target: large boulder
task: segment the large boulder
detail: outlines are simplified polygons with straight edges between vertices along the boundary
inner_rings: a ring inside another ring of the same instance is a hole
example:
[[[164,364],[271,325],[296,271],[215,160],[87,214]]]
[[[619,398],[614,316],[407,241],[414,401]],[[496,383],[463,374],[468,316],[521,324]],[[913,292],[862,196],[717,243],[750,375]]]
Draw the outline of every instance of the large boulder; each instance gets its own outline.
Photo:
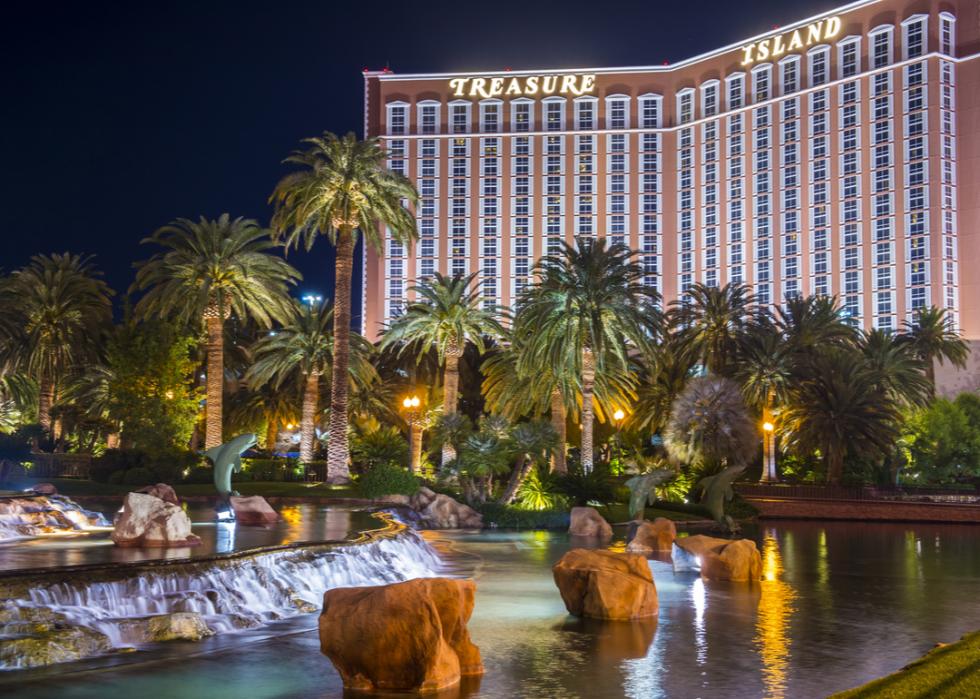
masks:
[[[111,652],[113,648],[109,637],[97,631],[81,627],[43,629],[31,634],[5,639],[0,643],[0,670],[23,669],[74,661]]]
[[[423,487],[409,499],[408,505],[419,514],[419,523],[422,527],[430,529],[481,529],[483,525],[482,515],[469,506],[459,502],[447,495],[436,493],[427,487]]]
[[[570,536],[612,538],[612,527],[593,507],[573,507],[571,511],[569,531]]]
[[[144,487],[135,492],[152,495],[176,506],[180,506],[180,501],[174,490],[170,485],[162,483],[152,485]]]
[[[34,485],[31,490],[37,495],[50,496],[59,494],[54,484],[45,482],[46,483],[39,483]]]
[[[666,518],[658,517],[652,522],[644,521],[639,524],[633,537],[627,546],[627,552],[645,555],[661,552],[670,552],[676,537],[676,527],[673,521]]]
[[[761,579],[762,569],[761,556],[755,543],[747,539],[731,540],[699,535],[675,539],[673,553],[674,567],[677,571],[694,569],[699,570],[702,578],[716,580],[741,581],[757,581]]]
[[[132,492],[125,497],[122,511],[119,515],[111,539],[119,546],[167,547],[190,546],[199,544],[201,540],[191,532],[191,520],[181,508],[152,495]]]
[[[573,549],[564,555],[553,567],[554,579],[567,609],[573,615],[602,619],[627,620],[651,617],[658,613],[658,597],[652,574],[646,557],[634,554],[622,554],[604,550]]]
[[[256,495],[247,497],[241,496],[231,496],[230,501],[238,524],[245,525],[255,525],[260,526],[275,523],[280,517],[263,496]]]
[[[473,611],[475,583],[469,580],[427,578],[380,586],[330,589],[325,593],[319,623],[321,650],[337,668],[347,689],[369,691],[405,691],[430,692],[457,685],[462,676],[483,674],[483,667],[479,649],[471,642],[466,625]]]
[[[171,613],[125,620],[119,624],[120,637],[127,643],[138,644],[161,642],[176,640],[199,641],[215,634],[199,613],[191,612],[175,612]]]

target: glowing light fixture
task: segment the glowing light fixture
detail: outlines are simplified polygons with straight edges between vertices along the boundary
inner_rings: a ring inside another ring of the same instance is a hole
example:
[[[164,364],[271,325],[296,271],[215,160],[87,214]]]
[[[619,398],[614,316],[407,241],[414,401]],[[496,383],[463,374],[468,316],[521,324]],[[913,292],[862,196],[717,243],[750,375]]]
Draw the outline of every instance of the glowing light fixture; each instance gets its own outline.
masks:
[[[764,431],[767,432],[773,432],[774,430],[774,426],[772,422],[766,421],[762,426]]]
[[[617,422],[622,421],[625,417],[625,412],[621,409],[617,409],[613,415],[613,419]]]

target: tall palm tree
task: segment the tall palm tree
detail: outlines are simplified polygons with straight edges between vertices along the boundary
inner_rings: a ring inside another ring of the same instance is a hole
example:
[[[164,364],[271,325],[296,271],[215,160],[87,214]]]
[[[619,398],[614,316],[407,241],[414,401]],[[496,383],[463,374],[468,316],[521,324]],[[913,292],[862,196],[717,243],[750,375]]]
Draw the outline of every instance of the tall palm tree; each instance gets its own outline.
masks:
[[[302,386],[302,403],[300,425],[300,461],[305,464],[313,460],[316,419],[319,413],[320,388],[322,379],[331,375],[335,347],[332,335],[334,309],[327,304],[302,304],[296,301],[291,317],[284,326],[259,339],[253,349],[254,362],[246,374],[246,379],[253,389],[269,384],[278,389],[288,382]],[[369,361],[373,347],[357,333],[351,335],[351,360],[348,367],[348,380],[370,381],[375,372]]]
[[[270,238],[270,232],[251,219],[235,218],[223,213],[216,221],[202,217],[197,221],[181,218],[161,228],[141,242],[158,246],[164,250],[139,263],[133,291],[145,292],[136,305],[136,314],[145,318],[157,317],[177,320],[195,329],[205,326],[207,342],[205,449],[217,446],[222,442],[222,412],[224,381],[224,323],[233,314],[243,321],[250,319],[267,328],[287,318],[291,309],[287,289],[301,279],[300,273],[278,256],[270,252],[278,247]]]
[[[299,387],[290,385],[276,387],[271,383],[266,383],[258,387],[241,386],[229,396],[225,426],[233,431],[242,432],[255,432],[264,426],[265,432],[264,448],[270,452],[274,451],[282,427],[297,421],[300,413]]]
[[[528,339],[527,351],[521,354],[517,369],[523,375],[530,375],[540,367],[546,366],[559,375],[580,377],[582,434],[581,457],[583,470],[591,472],[593,461],[593,399],[596,377],[628,373],[631,349],[642,352],[649,349],[659,328],[658,293],[642,283],[643,272],[627,246],[619,244],[608,245],[604,239],[580,238],[575,246],[564,243],[560,254],[543,257],[535,267],[536,282],[524,289],[519,300],[519,312],[515,319],[515,333]]]
[[[697,283],[684,292],[683,296],[672,303],[668,315],[677,332],[681,347],[714,374],[730,375],[737,363],[739,349],[749,329],[753,317],[757,310],[756,300],[747,284],[730,283],[720,288]]]
[[[96,355],[96,342],[111,322],[111,291],[92,264],[91,257],[66,253],[33,256],[28,265],[12,275],[9,291],[12,295],[9,310],[13,315],[17,339],[8,348],[12,361],[23,367],[24,373],[36,383],[38,388],[38,422],[47,430],[52,430],[51,408],[69,373],[82,366]]]
[[[908,406],[924,407],[932,396],[932,387],[924,372],[925,363],[915,354],[911,344],[902,341],[900,337],[880,329],[872,329],[861,334],[858,345],[866,365],[876,375],[878,384],[888,395],[890,399]]]
[[[788,299],[776,311],[775,323],[792,351],[810,352],[815,348],[853,344],[857,336],[857,329],[847,321],[842,308],[835,297],[813,295],[806,297],[797,296]]]
[[[468,342],[473,344],[481,354],[486,351],[486,337],[503,335],[503,328],[491,311],[485,309],[473,283],[476,274],[447,276],[436,273],[431,281],[425,281],[412,288],[418,298],[407,306],[405,312],[394,320],[382,338],[381,347],[385,348],[400,345],[403,351],[413,348],[417,349],[419,362],[433,346],[444,368],[443,390],[444,394],[444,415],[457,412],[458,402],[459,361]],[[452,447],[443,449],[443,464],[453,458]]]
[[[309,250],[321,234],[336,247],[333,341],[334,340],[328,447],[328,479],[332,482],[349,481],[348,402],[348,366],[350,362],[351,287],[354,249],[359,231],[366,245],[379,252],[383,251],[385,238],[381,229],[386,229],[394,242],[409,243],[418,237],[415,218],[403,205],[403,200],[413,204],[419,198],[411,180],[386,168],[386,154],[379,139],[359,141],[351,132],[341,139],[329,132],[306,140],[309,149],[295,152],[285,160],[300,169],[285,176],[277,185],[269,200],[276,204],[272,223],[277,235],[285,235],[287,247],[303,244]]]
[[[911,322],[905,321],[900,339],[911,346],[913,352],[924,364],[925,374],[935,394],[935,362],[943,363],[947,361],[959,368],[965,367],[969,352],[969,348],[955,328],[954,320],[944,308],[933,306],[917,310]]]
[[[880,456],[893,448],[899,435],[898,424],[900,413],[896,403],[888,397],[874,371],[868,368],[854,349],[834,348],[811,354],[792,388],[787,406],[781,414],[781,422],[792,446],[808,454],[819,450],[825,460],[827,479],[832,484],[840,484],[846,456]]]

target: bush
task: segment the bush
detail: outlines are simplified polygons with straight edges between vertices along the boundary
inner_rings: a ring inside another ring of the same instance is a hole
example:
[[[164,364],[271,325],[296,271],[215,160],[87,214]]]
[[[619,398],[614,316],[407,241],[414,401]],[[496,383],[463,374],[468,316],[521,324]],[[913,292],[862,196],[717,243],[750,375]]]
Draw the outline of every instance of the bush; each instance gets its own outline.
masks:
[[[501,528],[524,529],[567,529],[570,523],[570,513],[566,510],[557,509],[541,510],[530,510],[519,507],[494,503],[486,503],[475,508],[484,516],[484,525],[489,526],[493,525]]]
[[[413,495],[418,492],[420,485],[419,479],[407,470],[398,466],[390,464],[378,464],[359,477],[358,484],[360,492],[367,498],[377,498],[387,495]]]
[[[295,482],[304,480],[304,472],[297,459],[293,458],[250,458],[242,460],[242,472],[231,476],[233,481]]]
[[[135,467],[124,472],[122,479],[122,483],[126,485],[135,485],[140,486],[154,484],[157,480],[150,469],[143,467]]]
[[[199,463],[199,457],[191,451],[174,451],[154,453],[136,449],[110,449],[93,460],[90,471],[90,478],[97,482],[106,483],[114,472],[120,471],[127,473],[131,470],[140,469],[142,473],[129,477],[133,479],[142,479],[147,478],[146,483],[162,482],[171,484],[183,480],[183,473]],[[130,484],[138,484],[137,480],[125,480],[125,475],[123,482]],[[142,472],[147,472],[149,476]]]
[[[592,473],[586,474],[582,473],[580,466],[572,466],[567,474],[558,476],[555,480],[555,487],[557,492],[565,496],[576,506],[584,506],[590,502],[609,503],[617,500],[617,484],[611,475],[607,464],[595,463]]]
[[[117,485],[122,484],[126,473],[126,471],[120,469],[112,472],[108,476],[106,482],[110,484]]]

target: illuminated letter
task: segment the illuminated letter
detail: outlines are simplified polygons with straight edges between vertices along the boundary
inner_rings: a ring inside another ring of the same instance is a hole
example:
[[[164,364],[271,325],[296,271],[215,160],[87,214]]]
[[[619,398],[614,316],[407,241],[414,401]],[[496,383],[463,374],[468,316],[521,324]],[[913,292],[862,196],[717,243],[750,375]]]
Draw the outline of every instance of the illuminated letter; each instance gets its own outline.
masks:
[[[558,76],[544,76],[542,82],[542,93],[551,95],[555,92],[558,85]]]
[[[788,50],[793,51],[803,47],[803,43],[800,34],[799,29],[793,32],[788,48]]]
[[[808,36],[807,37],[807,46],[820,41],[822,26],[823,28],[823,20],[812,24],[807,27]]]
[[[836,16],[829,19],[826,24],[823,38],[826,40],[834,37],[841,31],[841,21],[839,17]]]
[[[522,94],[520,83],[518,78],[512,78],[506,90],[506,95],[518,95]]]
[[[783,54],[786,50],[783,44],[782,39],[782,35],[775,37],[773,45],[772,54],[774,58],[779,56]]]
[[[743,59],[741,65],[745,66],[750,65],[753,61],[753,52],[755,48],[754,44],[746,46],[742,49],[744,53]]]
[[[483,78],[474,78],[470,89],[469,96],[472,97],[479,95],[487,99],[488,96],[485,90],[485,86],[486,80]]]
[[[538,88],[539,78],[536,76],[532,76],[527,78],[524,92],[527,95],[534,95],[538,93]]]
[[[770,54],[769,44],[768,40],[764,40],[757,43],[758,53],[757,60],[764,60],[768,58]]]
[[[489,92],[491,97],[495,97],[503,94],[503,78],[497,77],[491,79],[490,84],[490,88]]]
[[[595,74],[588,74],[581,77],[579,94],[591,93],[595,87]]]
[[[577,75],[563,75],[560,90],[561,94],[573,93],[577,95],[581,94],[576,88]]]
[[[465,84],[469,81],[469,78],[458,78],[450,80],[450,86],[454,91],[454,96],[459,97],[464,95]]]

